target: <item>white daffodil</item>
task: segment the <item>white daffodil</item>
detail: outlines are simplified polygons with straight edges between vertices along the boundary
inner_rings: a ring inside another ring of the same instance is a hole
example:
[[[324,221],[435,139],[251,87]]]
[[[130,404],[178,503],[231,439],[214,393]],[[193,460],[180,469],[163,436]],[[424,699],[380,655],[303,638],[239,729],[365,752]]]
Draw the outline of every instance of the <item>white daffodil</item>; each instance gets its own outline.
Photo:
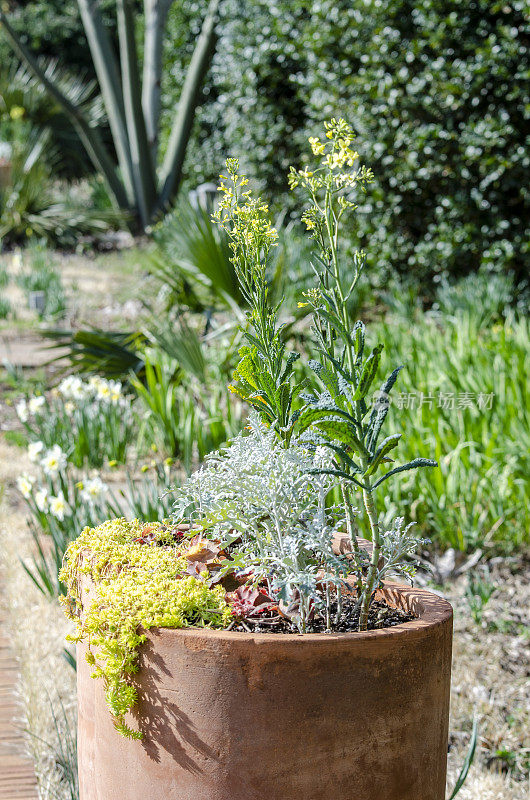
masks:
[[[65,453],[62,450],[59,445],[55,445],[49,450],[48,450],[41,462],[44,472],[49,475],[54,475],[61,471],[65,468],[67,461]]]
[[[35,442],[31,442],[28,446],[28,455],[30,460],[35,463],[39,460],[44,449],[44,443],[41,441],[37,441]]]
[[[32,488],[35,481],[35,478],[27,473],[24,473],[17,478],[16,483],[19,490],[25,498],[30,497]]]
[[[82,380],[77,376],[68,376],[61,381],[58,388],[59,391],[62,396],[67,399],[82,399],[86,396],[87,392],[86,386]]]
[[[75,378],[72,385],[71,396],[74,400],[79,400],[84,399],[87,395],[87,388],[85,383],[79,378]]]
[[[97,477],[87,480],[83,485],[83,487],[80,493],[82,500],[93,504],[94,502],[104,496],[108,488],[98,475]]]
[[[121,382],[117,381],[109,381],[110,399],[113,405],[117,405],[119,403],[122,393],[122,386]]]
[[[50,511],[54,517],[61,521],[65,518],[63,517],[71,512],[67,504],[62,491],[56,496],[50,496],[49,501]]]
[[[111,387],[108,381],[101,379],[97,387],[97,395],[99,399],[106,401],[110,401],[112,397]]]
[[[18,416],[21,422],[25,423],[28,419],[28,409],[26,400],[22,399],[16,404],[15,409]]]
[[[42,396],[35,396],[29,399],[28,406],[28,410],[31,415],[36,415],[40,413],[42,408],[45,404],[45,398]]]
[[[88,387],[95,393],[97,393],[98,388],[103,381],[103,379],[98,375],[92,375],[88,380]]]
[[[30,497],[35,478],[31,476],[26,473],[24,473],[16,479],[16,483],[18,488],[22,495],[26,498]]]
[[[70,389],[73,376],[66,376],[60,383],[57,388],[58,392],[64,397],[70,396]]]
[[[46,513],[48,510],[48,493],[47,488],[43,487],[36,492],[34,497],[36,505],[39,511]]]
[[[64,408],[65,411],[68,416],[72,416],[74,412],[76,407],[74,403],[70,400],[66,402],[65,401]]]

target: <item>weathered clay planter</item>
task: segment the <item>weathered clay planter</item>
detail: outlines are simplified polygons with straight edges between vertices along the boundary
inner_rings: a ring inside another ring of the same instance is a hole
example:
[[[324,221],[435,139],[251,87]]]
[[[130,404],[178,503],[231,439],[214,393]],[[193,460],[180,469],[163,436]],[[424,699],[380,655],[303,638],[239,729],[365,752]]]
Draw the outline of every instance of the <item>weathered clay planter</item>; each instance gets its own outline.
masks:
[[[391,604],[414,612],[418,619],[400,626],[359,634],[306,635],[250,634],[196,629],[151,631],[141,652],[139,673],[136,677],[140,700],[134,722],[145,734],[144,741],[128,741],[115,732],[104,701],[101,683],[90,678],[91,669],[84,659],[84,645],[78,647],[79,744],[80,800],[331,800],[444,800],[445,788],[452,631],[452,609],[446,601],[426,591],[388,584],[382,593]]]

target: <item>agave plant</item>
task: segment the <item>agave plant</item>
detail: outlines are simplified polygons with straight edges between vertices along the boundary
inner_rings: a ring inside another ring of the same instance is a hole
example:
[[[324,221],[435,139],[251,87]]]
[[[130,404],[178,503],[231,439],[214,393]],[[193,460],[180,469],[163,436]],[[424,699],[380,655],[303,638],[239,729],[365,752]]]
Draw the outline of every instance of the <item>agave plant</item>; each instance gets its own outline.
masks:
[[[117,207],[130,214],[142,231],[161,213],[165,212],[179,189],[186,150],[203,81],[210,64],[216,44],[215,26],[218,14],[219,0],[211,0],[182,89],[180,100],[164,157],[159,169],[159,132],[163,34],[172,0],[146,0],[142,76],[140,72],[141,58],[136,45],[135,6],[133,0],[116,0],[119,60],[103,21],[99,0],[78,0],[79,7],[108,119],[118,163],[114,161],[113,151],[107,148],[97,129],[92,126],[82,106],[41,65],[16,34],[5,11],[0,9],[0,21],[16,54],[31,70],[72,122],[94,166],[104,177]]]

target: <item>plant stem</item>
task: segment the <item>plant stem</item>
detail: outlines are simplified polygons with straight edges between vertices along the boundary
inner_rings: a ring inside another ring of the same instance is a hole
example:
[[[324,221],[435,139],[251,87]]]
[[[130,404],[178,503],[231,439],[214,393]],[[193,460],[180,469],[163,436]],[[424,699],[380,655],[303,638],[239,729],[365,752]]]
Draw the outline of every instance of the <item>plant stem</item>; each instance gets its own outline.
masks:
[[[353,516],[350,491],[343,481],[341,486],[345,513],[347,534],[350,540],[354,557],[355,570],[357,578],[356,583],[357,592],[359,601],[362,595],[362,564],[360,550],[355,533],[353,522]]]
[[[325,217],[325,223],[330,246],[331,259],[333,266],[333,273],[335,284],[336,294],[338,298],[338,312],[345,329],[348,329],[349,321],[345,297],[341,281],[337,245],[338,224],[337,221],[331,220],[332,208],[331,198],[328,191],[326,198],[325,205],[326,210]],[[354,376],[354,359],[351,344],[347,339],[344,342],[348,366],[351,375]]]
[[[381,547],[381,538],[377,514],[371,490],[363,490],[363,501],[368,518],[372,535],[372,545],[373,549],[362,599],[361,610],[359,620],[359,630],[363,631],[367,629],[368,614],[370,602],[376,578]]]
[[[342,588],[339,583],[337,586],[337,610],[336,612],[335,623],[337,627],[341,619],[343,602],[342,597]]]

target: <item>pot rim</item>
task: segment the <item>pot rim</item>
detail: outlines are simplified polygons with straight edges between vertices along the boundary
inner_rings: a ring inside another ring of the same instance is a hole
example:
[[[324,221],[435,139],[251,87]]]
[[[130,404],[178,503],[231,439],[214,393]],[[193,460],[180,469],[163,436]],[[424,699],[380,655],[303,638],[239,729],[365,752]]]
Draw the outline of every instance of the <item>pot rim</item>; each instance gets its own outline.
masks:
[[[197,639],[204,638],[224,644],[231,642],[265,645],[267,642],[276,645],[281,642],[288,644],[314,644],[325,645],[331,642],[358,644],[380,640],[414,638],[452,621],[453,611],[451,604],[444,598],[425,589],[417,588],[391,581],[384,581],[383,589],[378,594],[384,593],[387,600],[401,601],[416,606],[414,610],[418,615],[415,619],[390,627],[361,632],[311,633],[304,634],[296,633],[255,633],[203,627],[167,628],[151,628],[146,632],[148,636],[176,636]]]

